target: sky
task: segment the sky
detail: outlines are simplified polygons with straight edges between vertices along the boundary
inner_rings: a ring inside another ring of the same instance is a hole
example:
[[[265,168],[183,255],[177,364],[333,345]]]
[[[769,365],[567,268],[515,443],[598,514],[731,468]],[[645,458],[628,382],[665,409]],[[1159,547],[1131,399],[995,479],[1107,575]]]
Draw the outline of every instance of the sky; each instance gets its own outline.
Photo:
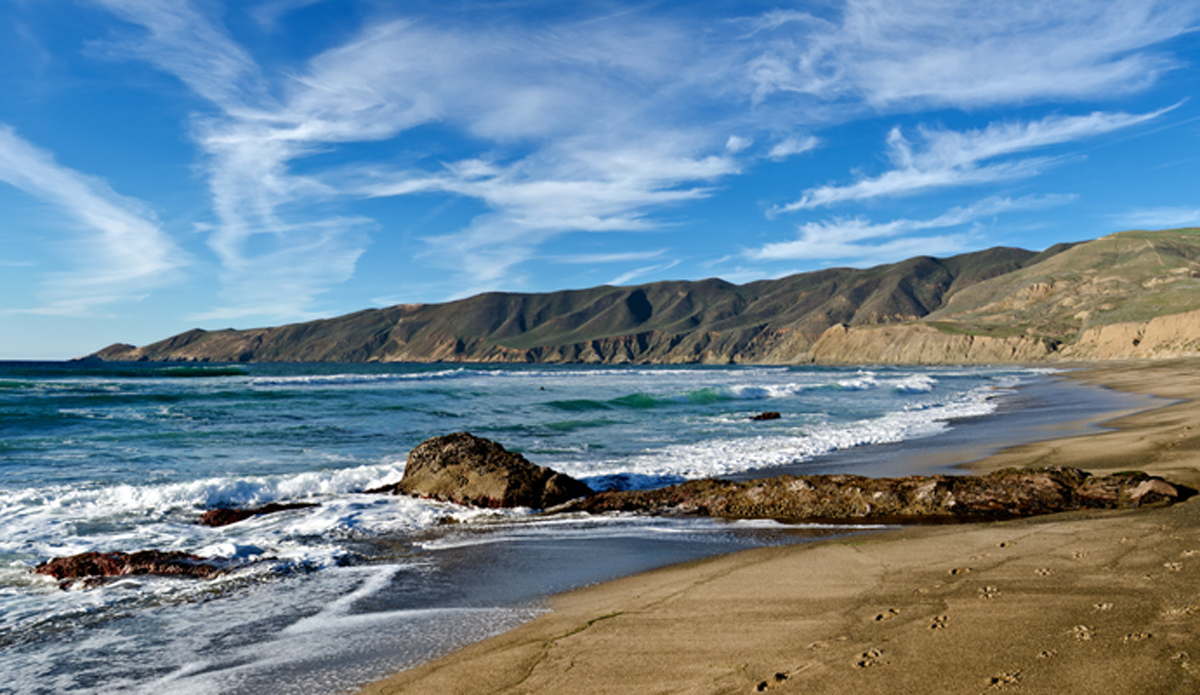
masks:
[[[0,4],[0,359],[68,359],[120,342],[143,345],[189,329],[279,325],[396,304],[441,302],[493,290],[527,292],[715,277],[739,283],[832,267],[867,267],[921,255],[944,257],[1003,245],[1035,250],[1127,230],[1200,225],[1200,35],[1200,2],[869,0],[798,2],[563,2],[451,0],[8,0]]]

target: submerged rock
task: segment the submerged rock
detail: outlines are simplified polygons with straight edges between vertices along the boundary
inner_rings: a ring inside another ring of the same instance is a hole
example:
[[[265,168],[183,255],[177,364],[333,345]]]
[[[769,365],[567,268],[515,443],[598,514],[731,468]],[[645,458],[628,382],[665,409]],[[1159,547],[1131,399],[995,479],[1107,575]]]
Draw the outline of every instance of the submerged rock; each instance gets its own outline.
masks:
[[[608,512],[617,511],[741,518],[770,518],[793,521],[805,520],[914,522],[1013,518],[1073,510],[1135,507],[1150,504],[1170,504],[1183,498],[1180,490],[1163,479],[1136,472],[1097,477],[1078,469],[1057,467],[1041,469],[1007,469],[983,476],[913,476],[901,478],[871,478],[849,475],[782,476],[744,482],[709,479],[691,481],[656,490],[603,492],[565,506],[562,511]]]
[[[781,419],[781,413],[773,411],[766,411],[751,417],[751,421],[763,421]]]
[[[270,503],[256,508],[223,508],[208,510],[198,520],[198,524],[214,527],[218,527],[236,523],[255,516],[275,513],[290,510],[320,506],[315,503]]]
[[[178,551],[145,550],[133,553],[115,552],[90,552],[69,556],[54,558],[37,566],[34,572],[60,579],[60,586],[67,587],[75,580],[84,580],[84,586],[94,585],[104,578],[137,575],[149,575],[179,577],[204,578],[216,575],[222,569],[208,559]]]
[[[433,438],[421,443],[409,453],[403,479],[393,486],[372,491],[410,495],[463,504],[485,507],[527,507],[543,509],[594,493],[587,485],[569,476],[531,463],[520,454],[508,451],[499,443],[461,432]]]

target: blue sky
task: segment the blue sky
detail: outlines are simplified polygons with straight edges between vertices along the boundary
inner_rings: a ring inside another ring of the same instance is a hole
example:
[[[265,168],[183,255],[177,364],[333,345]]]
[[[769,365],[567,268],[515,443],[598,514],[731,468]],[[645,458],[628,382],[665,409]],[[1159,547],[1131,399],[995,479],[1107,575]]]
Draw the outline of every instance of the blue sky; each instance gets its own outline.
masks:
[[[1131,228],[1155,229],[1200,224],[1200,103],[1191,98],[1200,82],[1200,2],[1076,1],[625,2],[262,0],[9,0],[0,17],[0,358],[69,359],[119,341],[141,345],[189,329],[276,325],[399,303],[438,302],[489,290],[533,291],[717,276],[738,283],[835,266],[869,266],[923,254],[944,256],[1001,245],[1038,249]]]

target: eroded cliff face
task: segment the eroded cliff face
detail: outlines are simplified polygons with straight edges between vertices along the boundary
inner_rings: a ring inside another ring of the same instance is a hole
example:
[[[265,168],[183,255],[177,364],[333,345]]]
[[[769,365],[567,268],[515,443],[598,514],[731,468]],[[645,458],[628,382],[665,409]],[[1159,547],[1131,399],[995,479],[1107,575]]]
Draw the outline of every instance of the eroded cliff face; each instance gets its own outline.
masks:
[[[916,365],[1021,363],[1045,361],[1055,355],[1054,342],[1026,336],[997,337],[949,333],[929,325],[916,324],[849,327],[842,325],[833,326],[825,332],[807,354],[807,361],[823,364],[893,364]]]
[[[1093,360],[1154,358],[1187,356],[1200,354],[1200,310],[1153,318],[1148,321],[1129,322],[1095,327],[1085,330],[1075,342],[1062,348],[1059,355],[1065,359]]]

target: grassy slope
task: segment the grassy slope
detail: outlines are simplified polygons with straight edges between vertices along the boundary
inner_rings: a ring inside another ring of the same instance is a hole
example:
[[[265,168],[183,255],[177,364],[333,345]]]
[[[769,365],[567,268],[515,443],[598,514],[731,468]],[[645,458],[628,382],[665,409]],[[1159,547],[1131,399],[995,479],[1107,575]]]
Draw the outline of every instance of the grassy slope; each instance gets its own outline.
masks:
[[[1075,245],[1016,271],[964,289],[924,320],[944,328],[953,326],[955,330],[991,334],[1030,333],[1069,342],[1085,329],[1093,326],[1141,320],[1200,308],[1200,229],[1184,229],[1154,232],[1134,231],[1110,235],[1096,240]]]

